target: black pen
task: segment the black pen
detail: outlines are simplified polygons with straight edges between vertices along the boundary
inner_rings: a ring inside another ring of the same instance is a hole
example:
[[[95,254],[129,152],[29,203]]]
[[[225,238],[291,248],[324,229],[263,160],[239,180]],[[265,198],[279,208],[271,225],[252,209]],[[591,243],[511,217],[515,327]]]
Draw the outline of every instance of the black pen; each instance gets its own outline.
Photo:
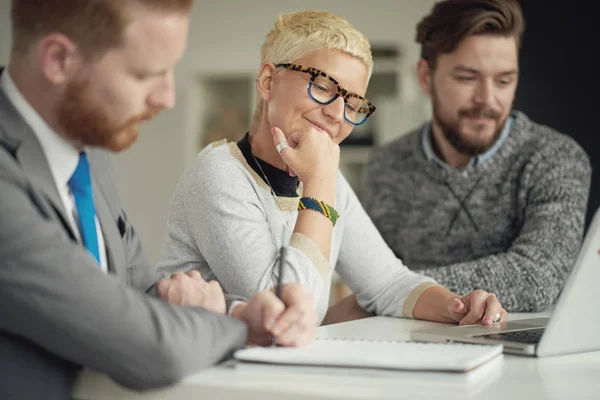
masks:
[[[284,263],[285,251],[285,231],[282,239],[282,243],[278,268],[277,284],[275,288],[277,298],[281,300],[281,294],[283,267]],[[276,346],[276,340],[275,336],[272,336],[271,346],[274,347]]]

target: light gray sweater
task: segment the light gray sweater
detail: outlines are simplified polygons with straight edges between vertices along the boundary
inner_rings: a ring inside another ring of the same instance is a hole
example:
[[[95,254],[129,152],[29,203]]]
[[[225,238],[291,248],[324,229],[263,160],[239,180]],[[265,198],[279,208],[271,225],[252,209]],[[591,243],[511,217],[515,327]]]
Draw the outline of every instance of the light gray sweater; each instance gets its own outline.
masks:
[[[432,279],[410,271],[390,250],[369,218],[342,174],[338,173],[334,208],[341,214],[333,230],[329,260],[325,259],[315,243],[305,235],[292,233],[298,213],[298,197],[273,197],[268,187],[250,166],[235,143],[221,141],[208,146],[199,153],[195,162],[185,173],[178,184],[170,207],[166,237],[159,263],[159,271],[165,276],[177,270],[197,269],[206,280],[218,280],[226,292],[248,298],[260,291],[273,288],[278,278],[278,263],[283,236],[289,238],[283,274],[283,282],[300,282],[315,298],[317,312],[321,322],[328,308],[332,273],[334,268],[357,296],[359,304],[365,309],[380,315],[412,317],[414,305],[423,291],[436,284]],[[299,196],[302,190],[301,184],[298,189]]]
[[[542,311],[555,301],[580,249],[591,177],[591,167],[586,153],[571,138],[532,121],[523,113],[513,112],[514,119],[508,135],[496,151],[481,158],[480,162],[461,169],[456,169],[426,157],[423,135],[429,134],[428,124],[374,152],[366,170],[365,208],[389,245],[410,268],[433,277],[441,284],[459,294],[465,294],[475,289],[495,292],[505,308],[510,311]]]

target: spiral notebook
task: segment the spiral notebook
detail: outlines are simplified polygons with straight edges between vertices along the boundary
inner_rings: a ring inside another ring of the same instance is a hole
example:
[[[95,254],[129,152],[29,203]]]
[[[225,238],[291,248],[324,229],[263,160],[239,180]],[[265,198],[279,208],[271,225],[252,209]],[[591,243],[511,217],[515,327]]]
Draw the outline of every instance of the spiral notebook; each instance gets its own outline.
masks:
[[[238,361],[247,362],[275,364],[300,365],[407,370],[436,371],[467,372],[501,355],[503,349],[503,345],[487,345],[452,343],[429,343],[409,341],[394,341],[355,339],[317,338],[307,346],[298,348],[282,347],[274,347],[270,348],[256,347],[248,348],[236,351],[234,356]]]

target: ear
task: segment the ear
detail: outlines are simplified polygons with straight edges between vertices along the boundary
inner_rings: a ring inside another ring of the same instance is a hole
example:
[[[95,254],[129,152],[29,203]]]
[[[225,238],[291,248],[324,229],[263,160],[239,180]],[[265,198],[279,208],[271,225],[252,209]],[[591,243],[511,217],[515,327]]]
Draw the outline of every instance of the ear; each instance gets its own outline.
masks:
[[[276,69],[274,63],[266,62],[261,65],[256,80],[256,85],[257,91],[263,101],[268,101],[270,98],[273,85],[273,80]]]
[[[432,77],[432,71],[428,63],[425,59],[421,58],[418,62],[417,67],[417,74],[420,86],[423,92],[428,95],[431,95]]]
[[[60,85],[66,82],[75,72],[81,64],[81,58],[75,43],[63,34],[53,33],[41,39],[38,49],[39,62],[42,73],[47,80],[55,85]]]

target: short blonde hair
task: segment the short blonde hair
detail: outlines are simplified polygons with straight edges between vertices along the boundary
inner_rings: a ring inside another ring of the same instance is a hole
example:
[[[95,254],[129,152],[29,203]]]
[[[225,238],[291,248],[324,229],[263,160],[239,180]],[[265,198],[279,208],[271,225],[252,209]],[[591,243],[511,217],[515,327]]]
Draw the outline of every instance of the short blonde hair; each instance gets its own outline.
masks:
[[[345,18],[323,11],[300,11],[286,14],[280,14],[276,20],[274,28],[269,31],[261,48],[261,63],[270,62],[274,64],[287,63],[292,63],[296,60],[319,50],[335,50],[343,52],[360,59],[368,68],[368,77],[370,77],[373,69],[373,59],[369,40],[365,35],[350,24]],[[256,108],[252,124],[257,124],[262,114],[263,102],[258,93],[256,99]]]
[[[261,63],[270,62],[275,64],[284,63],[290,63],[315,51],[324,49],[341,51],[362,60],[367,67],[371,76],[373,61],[370,45],[367,37],[351,25],[345,18],[323,11],[300,11],[292,13],[279,15],[272,30],[268,32],[261,48]]]

